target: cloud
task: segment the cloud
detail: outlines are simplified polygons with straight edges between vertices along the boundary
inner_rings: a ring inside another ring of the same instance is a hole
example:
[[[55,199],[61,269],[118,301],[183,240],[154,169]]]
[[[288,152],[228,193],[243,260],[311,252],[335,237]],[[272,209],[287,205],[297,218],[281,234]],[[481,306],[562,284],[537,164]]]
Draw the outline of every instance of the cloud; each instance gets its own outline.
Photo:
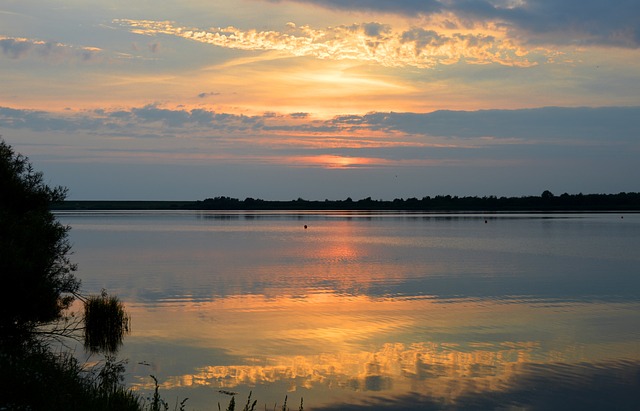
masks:
[[[403,147],[427,144],[445,146],[447,139],[455,139],[458,146],[465,140],[482,141],[484,145],[499,142],[527,144],[535,142],[578,144],[636,144],[640,127],[640,107],[563,108],[554,107],[514,110],[449,111],[444,110],[427,113],[374,112],[362,115],[342,115],[327,119],[314,119],[307,113],[290,113],[286,115],[270,112],[254,116],[217,112],[205,109],[171,109],[152,104],[146,106],[115,110],[102,109],[83,112],[58,113],[0,107],[0,128],[16,129],[82,131],[107,135],[122,133],[132,137],[153,135],[164,136],[166,132],[181,133],[188,129],[193,136],[233,138],[239,140],[246,138],[258,144],[262,141],[274,147],[295,145],[316,148],[328,148]]]
[[[88,130],[99,127],[105,126],[101,119],[90,116],[81,116],[71,117],[56,113],[50,113],[45,111],[16,109],[5,107],[0,107],[0,127],[14,129],[29,129],[35,131],[65,131],[74,132],[80,130]]]
[[[422,13],[427,14],[439,12],[445,8],[442,1],[436,0],[397,0],[393,1],[381,0],[296,0],[301,3],[305,3],[314,4],[329,8],[348,10],[373,11],[413,15],[417,13]]]
[[[505,41],[496,36],[482,33],[463,32],[451,34],[445,34],[419,28],[404,30],[394,30],[391,26],[375,22],[339,26],[317,29],[307,26],[298,26],[293,23],[288,24],[285,31],[270,31],[242,30],[232,26],[207,30],[176,26],[172,22],[160,21],[119,19],[114,22],[128,28],[134,33],[146,35],[169,35],[226,48],[250,51],[270,51],[289,57],[309,57],[332,60],[351,60],[374,63],[389,67],[405,67],[432,68],[441,64],[452,64],[462,61],[479,64],[495,63],[500,65],[526,67],[538,64],[537,60],[545,57],[546,51],[539,48],[526,50],[509,41]]]
[[[78,164],[111,164],[112,170],[120,170],[122,165],[156,165],[205,166],[219,169],[232,166],[266,176],[278,169],[287,174],[295,167],[295,174],[312,171],[349,169],[354,173],[366,170],[368,183],[362,186],[362,181],[340,182],[349,185],[343,192],[349,195],[379,195],[396,195],[394,189],[377,187],[376,182],[388,172],[392,176],[400,172],[415,176],[405,192],[410,194],[418,182],[430,181],[442,190],[451,184],[471,194],[487,189],[479,180],[508,187],[516,193],[539,188],[533,182],[526,188],[519,181],[528,181],[533,174],[538,181],[548,181],[543,188],[561,192],[569,186],[578,191],[628,191],[635,183],[632,177],[640,150],[636,135],[640,126],[640,107],[618,108],[544,108],[532,110],[440,111],[429,113],[404,113],[374,112],[363,115],[344,115],[326,119],[269,112],[253,117],[204,109],[170,108],[148,105],[127,108],[53,112],[0,107],[0,134],[24,144],[33,144],[28,153],[38,156],[39,160],[78,169]],[[254,188],[242,195],[264,196],[254,177],[246,182]],[[284,192],[305,195],[304,184],[299,192],[289,186]],[[433,176],[448,176],[443,181]],[[315,192],[310,195],[326,196]]]
[[[197,95],[198,98],[205,98],[211,96],[216,96],[222,94],[218,92],[202,92]]]
[[[175,128],[193,125],[212,125],[216,118],[221,123],[225,123],[226,115],[219,115],[206,111],[204,117],[201,110],[171,110],[159,108],[153,105],[149,105],[141,107],[112,111],[100,109],[91,112],[69,113],[54,113],[38,110],[16,109],[5,107],[0,107],[0,127],[16,129],[30,129],[36,131],[58,131],[62,130],[75,132],[86,131],[97,133],[110,134],[129,130],[130,136],[147,135],[150,128],[156,127],[160,129],[167,127]]]
[[[38,40],[23,38],[4,37],[0,36],[0,47],[3,55],[15,60],[32,57],[58,62],[65,61],[78,61],[87,62],[97,59],[102,53],[101,49],[93,47],[77,47],[54,42],[46,42]]]
[[[632,0],[621,0],[614,3],[604,0],[566,0],[562,1],[546,0],[527,0],[512,6],[501,5],[497,2],[476,2],[484,7],[469,7],[472,2],[455,0],[453,8],[456,13],[478,20],[484,19],[501,20],[508,24],[513,31],[528,38],[528,42],[544,42],[560,44],[593,45],[607,45],[636,48],[640,46],[640,21],[637,17],[640,13],[640,3]]]
[[[9,58],[17,59],[22,57],[26,55],[33,47],[33,43],[28,41],[25,39],[20,39],[4,38],[0,40],[0,47],[4,55],[11,57]]]
[[[613,3],[607,0],[471,0],[399,0],[395,1],[373,0],[289,0],[334,9],[391,13],[413,17],[418,15],[427,16],[450,14],[461,20],[479,23],[494,22],[505,25],[525,42],[536,43],[541,42],[555,44],[609,45],[636,48],[640,47],[640,3],[635,0],[620,0]]]
[[[376,38],[380,38],[385,36],[391,34],[391,26],[374,22],[366,23],[361,25],[363,31],[366,36]]]
[[[9,136],[21,133],[8,130],[23,130],[51,134],[59,133],[74,139],[81,138],[87,143],[78,148],[66,147],[60,148],[57,161],[86,162],[171,162],[177,164],[221,164],[258,165],[314,169],[405,168],[442,167],[463,169],[501,167],[534,167],[547,164],[584,168],[591,173],[607,167],[609,176],[635,162],[640,150],[636,134],[640,127],[640,107],[566,108],[543,108],[528,110],[441,111],[429,113],[404,113],[374,112],[363,115],[343,115],[328,119],[317,119],[305,113],[283,114],[268,112],[253,117],[204,109],[169,108],[152,105],[113,110],[51,112],[0,107],[0,133]]]
[[[478,138],[507,139],[519,139],[523,141],[561,141],[588,142],[598,141],[602,143],[613,144],[622,142],[636,143],[640,126],[640,107],[563,108],[559,107],[535,108],[537,109],[503,110],[456,111],[443,110],[427,113],[372,113],[360,116],[335,117],[332,121],[336,127],[365,127],[376,130],[401,132],[411,134],[471,139]]]

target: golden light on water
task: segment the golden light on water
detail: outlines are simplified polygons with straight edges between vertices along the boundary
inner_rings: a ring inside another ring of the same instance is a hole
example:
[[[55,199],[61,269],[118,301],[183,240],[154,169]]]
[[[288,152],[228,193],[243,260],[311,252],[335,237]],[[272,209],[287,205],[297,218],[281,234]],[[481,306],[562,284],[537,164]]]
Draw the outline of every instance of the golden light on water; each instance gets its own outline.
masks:
[[[601,381],[610,381],[611,390],[633,377],[638,359],[637,325],[638,301],[626,298],[582,298],[587,285],[610,292],[610,284],[596,274],[622,253],[625,243],[614,239],[598,246],[599,260],[589,260],[582,236],[586,219],[582,216],[565,216],[551,220],[512,215],[489,220],[471,215],[424,215],[329,211],[308,211],[291,215],[287,212],[227,212],[163,215],[164,225],[150,224],[149,215],[132,225],[128,213],[110,222],[81,220],[73,227],[81,233],[99,232],[93,261],[83,263],[98,268],[93,284],[102,284],[105,277],[126,291],[125,306],[132,319],[132,334],[127,338],[120,354],[131,361],[126,381],[144,396],[155,390],[150,374],[157,377],[164,398],[192,398],[197,409],[209,409],[212,401],[230,401],[220,390],[238,393],[236,401],[252,391],[255,398],[272,405],[288,392],[290,401],[302,398],[311,410],[348,403],[377,409],[384,404],[409,404],[408,409],[424,409],[424,404],[478,405],[487,402],[517,404],[523,394],[536,400],[540,391],[561,392],[579,387],[585,393],[599,389]],[[566,236],[575,243],[572,249],[548,235],[551,229],[565,229],[577,226],[581,236]],[[618,281],[633,283],[628,272],[608,274]],[[601,216],[621,230],[629,221]],[[148,246],[131,247],[142,236],[149,239]],[[518,228],[520,234],[506,237],[495,234]],[[567,283],[575,293],[562,294]]]
[[[425,343],[404,344],[400,343],[386,343],[376,352],[340,353],[303,356],[276,356],[265,358],[247,359],[248,365],[214,366],[204,366],[194,373],[173,377],[162,384],[165,389],[180,387],[207,386],[232,389],[242,385],[252,386],[287,381],[294,392],[296,388],[310,388],[321,385],[357,391],[391,391],[406,392],[417,390],[439,396],[451,396],[452,384],[459,395],[465,391],[465,385],[486,391],[497,390],[504,386],[530,358],[532,352],[536,347],[535,343],[504,344],[468,352],[456,352],[454,347],[445,344]],[[137,385],[138,389],[150,387],[142,381]]]
[[[207,302],[191,303],[184,301],[162,305],[162,319],[142,306],[133,306],[133,317],[139,319],[141,326],[134,329],[132,340],[170,340],[189,335],[194,348],[214,349],[224,347],[225,353],[236,360],[227,365],[203,364],[188,372],[167,376],[162,383],[163,389],[203,387],[226,389],[284,383],[293,391],[311,389],[345,390],[350,392],[383,391],[390,395],[419,392],[451,400],[471,392],[488,392],[504,390],[523,373],[523,367],[539,364],[574,364],[603,361],[614,355],[633,358],[636,348],[633,343],[577,344],[569,342],[572,335],[590,332],[581,319],[607,312],[609,308],[595,304],[560,304],[552,307],[542,304],[508,304],[498,301],[465,299],[439,300],[432,298],[377,298],[361,295],[341,295],[330,292],[308,293],[292,289],[288,297],[270,297],[263,295],[231,296]],[[551,317],[556,324],[555,337],[548,341],[537,340],[530,331],[547,327]],[[337,246],[331,251],[336,258],[351,258],[355,250]],[[144,376],[134,383],[137,390],[152,388]],[[148,321],[147,316],[153,316],[156,321]]]

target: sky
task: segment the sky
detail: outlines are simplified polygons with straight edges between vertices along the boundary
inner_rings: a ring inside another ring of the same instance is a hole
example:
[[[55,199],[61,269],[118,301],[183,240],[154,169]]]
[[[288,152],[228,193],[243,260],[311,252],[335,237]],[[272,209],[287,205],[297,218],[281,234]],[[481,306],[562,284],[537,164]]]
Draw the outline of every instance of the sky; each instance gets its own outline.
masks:
[[[0,136],[28,158],[49,184],[68,186],[70,200],[195,200],[219,196],[275,200],[364,198],[385,199],[447,195],[507,196],[538,195],[547,189],[556,194],[640,192],[640,3],[636,0],[237,0],[153,0],[4,0],[0,5]]]

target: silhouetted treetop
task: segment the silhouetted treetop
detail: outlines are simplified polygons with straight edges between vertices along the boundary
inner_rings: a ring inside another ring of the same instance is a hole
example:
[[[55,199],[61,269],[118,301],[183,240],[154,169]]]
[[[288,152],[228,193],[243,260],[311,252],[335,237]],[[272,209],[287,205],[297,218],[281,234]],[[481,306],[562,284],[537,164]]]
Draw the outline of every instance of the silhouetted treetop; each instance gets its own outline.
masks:
[[[28,332],[38,325],[59,319],[65,309],[69,307],[79,287],[80,283],[73,274],[76,268],[69,260],[70,246],[67,235],[68,228],[59,223],[50,211],[51,204],[65,200],[66,189],[59,187],[51,188],[44,183],[42,173],[34,171],[27,158],[14,152],[12,148],[0,139],[0,279],[4,291],[0,303],[0,335],[5,338]]]

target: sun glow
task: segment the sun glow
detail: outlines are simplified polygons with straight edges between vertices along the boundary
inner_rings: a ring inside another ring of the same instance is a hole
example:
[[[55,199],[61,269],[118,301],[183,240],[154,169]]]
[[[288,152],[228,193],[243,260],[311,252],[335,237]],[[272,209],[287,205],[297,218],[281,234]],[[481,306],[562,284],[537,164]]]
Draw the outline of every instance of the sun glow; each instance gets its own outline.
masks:
[[[481,323],[489,321],[492,327],[513,327],[525,320],[533,326],[548,320],[549,312],[485,301],[480,303],[466,299],[437,301],[428,297],[407,299],[373,298],[361,295],[320,292],[310,293],[293,288],[291,297],[231,296],[209,303],[193,303],[179,309],[166,309],[162,322],[173,325],[153,324],[156,329],[139,328],[133,338],[171,338],[167,330],[173,335],[189,335],[189,329],[196,328],[202,345],[234,347],[228,352],[237,363],[224,365],[202,364],[191,372],[167,377],[162,384],[163,389],[182,387],[210,387],[218,389],[232,389],[245,385],[253,386],[280,383],[287,383],[291,392],[300,389],[343,389],[355,391],[418,392],[451,400],[477,390],[496,392],[506,390],[531,366],[555,364],[580,364],[585,361],[605,361],[607,350],[585,348],[581,350],[560,343],[551,347],[534,340],[518,339],[493,340],[491,336],[479,340],[456,342],[440,341],[437,337],[442,330],[464,334]],[[405,340],[405,331],[421,325],[415,323],[416,311],[429,320],[422,340]],[[325,252],[338,259],[351,257],[357,250],[338,246]],[[612,352],[635,353],[634,343],[616,343],[608,347]],[[135,389],[154,389],[145,374],[134,382]],[[275,353],[269,350],[273,341],[290,348],[290,354]],[[141,324],[152,324],[143,320],[145,312],[134,306],[134,316],[142,318]],[[265,327],[245,327],[248,321],[269,325]],[[584,309],[597,312],[603,307],[589,306]],[[196,320],[184,321],[195,312],[199,313]],[[222,324],[211,323],[216,318],[224,319]],[[223,325],[226,332],[218,332]]]
[[[326,154],[328,155],[308,156],[295,157],[291,159],[294,164],[298,164],[313,165],[325,168],[355,168],[385,164],[387,161],[383,159],[379,159],[360,157],[352,157]]]

